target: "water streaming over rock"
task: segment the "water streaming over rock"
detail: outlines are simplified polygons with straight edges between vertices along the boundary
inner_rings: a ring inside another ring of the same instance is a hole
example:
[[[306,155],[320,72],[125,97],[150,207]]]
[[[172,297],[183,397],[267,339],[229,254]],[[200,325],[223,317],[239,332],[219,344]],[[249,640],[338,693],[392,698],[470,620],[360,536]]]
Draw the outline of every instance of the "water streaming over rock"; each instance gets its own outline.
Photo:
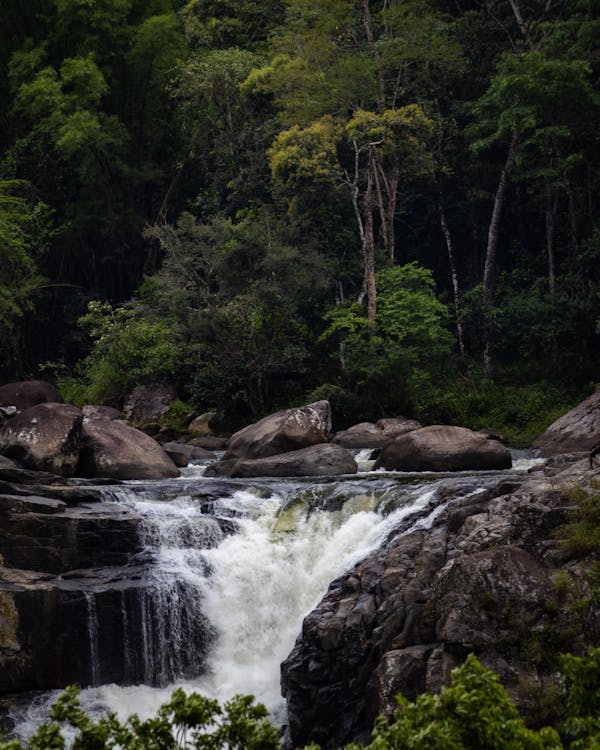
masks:
[[[351,479],[242,482],[204,479],[199,472],[190,471],[181,481],[134,483],[111,491],[113,498],[132,506],[141,518],[143,580],[122,590],[117,615],[120,619],[124,685],[101,685],[103,660],[102,613],[93,594],[86,594],[92,685],[81,693],[83,706],[92,713],[110,708],[123,718],[134,712],[148,717],[169,697],[175,685],[206,693],[223,701],[237,693],[250,693],[266,704],[276,721],[285,723],[285,708],[279,690],[279,665],[292,648],[303,619],[325,593],[330,582],[383,543],[391,534],[418,524],[425,529],[450,497],[443,482],[454,482],[454,498],[461,490],[461,479],[363,475]],[[25,736],[38,724],[53,696],[46,696],[19,718],[18,733]],[[464,492],[475,491],[471,481]]]

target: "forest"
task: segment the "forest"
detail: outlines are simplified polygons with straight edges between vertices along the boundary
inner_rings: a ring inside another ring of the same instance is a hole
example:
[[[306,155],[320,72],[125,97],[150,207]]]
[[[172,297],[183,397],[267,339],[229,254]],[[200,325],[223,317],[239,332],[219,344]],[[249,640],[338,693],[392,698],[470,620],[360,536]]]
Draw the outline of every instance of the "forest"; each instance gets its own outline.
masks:
[[[164,379],[177,387],[176,411],[218,409],[234,426],[279,408],[327,397],[338,426],[400,413],[421,420],[503,430],[511,442],[524,445],[559,414],[594,389],[600,360],[600,227],[595,212],[600,184],[599,0],[63,0],[3,1],[0,27],[0,381],[36,376],[56,382],[70,402],[118,404],[136,384]]]

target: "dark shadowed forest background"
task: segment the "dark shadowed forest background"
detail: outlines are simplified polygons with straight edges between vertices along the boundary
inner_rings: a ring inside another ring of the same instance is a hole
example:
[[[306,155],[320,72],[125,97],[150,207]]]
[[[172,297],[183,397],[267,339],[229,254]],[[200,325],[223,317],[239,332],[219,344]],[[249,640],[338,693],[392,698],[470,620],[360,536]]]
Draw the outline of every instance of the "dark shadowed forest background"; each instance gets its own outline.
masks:
[[[162,378],[174,384],[181,399],[171,409],[217,409],[234,424],[295,403],[329,397],[337,425],[402,413],[422,420],[502,429],[513,442],[524,443],[596,386],[600,356],[600,226],[595,214],[599,190],[600,60],[597,0],[39,0],[3,0],[0,27],[0,380],[36,375],[57,382],[69,401],[117,403],[137,384]]]

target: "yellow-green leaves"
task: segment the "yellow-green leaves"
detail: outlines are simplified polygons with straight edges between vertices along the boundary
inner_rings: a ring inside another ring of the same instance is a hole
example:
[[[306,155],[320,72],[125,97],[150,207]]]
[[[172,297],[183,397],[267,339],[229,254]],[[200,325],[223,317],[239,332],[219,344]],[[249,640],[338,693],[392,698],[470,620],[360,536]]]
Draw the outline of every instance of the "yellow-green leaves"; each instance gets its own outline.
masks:
[[[328,114],[305,128],[295,126],[282,132],[277,136],[268,152],[269,162],[274,179],[289,188],[298,188],[331,181],[342,175],[337,155],[337,147],[343,133],[341,124]]]

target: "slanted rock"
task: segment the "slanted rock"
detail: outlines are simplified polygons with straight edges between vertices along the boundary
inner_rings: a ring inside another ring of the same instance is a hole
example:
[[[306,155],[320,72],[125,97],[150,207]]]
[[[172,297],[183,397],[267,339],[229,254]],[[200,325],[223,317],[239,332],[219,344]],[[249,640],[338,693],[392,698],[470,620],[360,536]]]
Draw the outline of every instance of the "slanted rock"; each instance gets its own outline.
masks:
[[[231,438],[224,459],[240,458],[257,459],[328,442],[331,429],[331,409],[328,401],[323,400],[302,407],[285,410],[268,416],[234,434]]]
[[[82,412],[78,408],[60,403],[41,403],[18,414],[3,425],[0,429],[0,452],[21,462],[26,468],[41,471],[45,471],[64,476],[72,476],[77,465],[83,417]]]
[[[552,456],[563,453],[589,451],[600,442],[600,390],[598,390],[573,409],[565,414],[557,420],[539,437],[534,441],[533,446],[539,448],[543,456]]]
[[[365,448],[380,449],[394,438],[422,427],[420,422],[402,417],[379,419],[376,423],[368,422],[361,423],[339,432],[334,437],[332,441],[344,447],[356,449]]]
[[[266,476],[288,477],[299,476],[334,476],[346,474],[353,474],[357,472],[357,465],[352,456],[342,447],[329,443],[325,443],[261,459],[226,459],[210,465],[205,472],[205,476],[251,477]]]
[[[126,402],[124,409],[126,419],[134,425],[142,425],[155,422],[162,416],[168,412],[171,403],[175,398],[175,391],[169,384],[158,382],[137,386],[132,392]]]
[[[29,381],[15,382],[0,386],[0,406],[14,406],[19,411],[23,411],[31,407],[41,403],[63,403],[63,399],[56,387],[42,380],[27,380]]]
[[[436,425],[415,430],[396,438],[384,447],[374,467],[390,470],[413,471],[501,470],[511,467],[511,455],[507,448],[499,442],[465,428],[452,426]]]
[[[86,477],[109,477],[119,479],[159,479],[179,476],[179,471],[174,463],[156,441],[144,433],[119,420],[94,420],[83,424],[82,446],[77,474]]]

